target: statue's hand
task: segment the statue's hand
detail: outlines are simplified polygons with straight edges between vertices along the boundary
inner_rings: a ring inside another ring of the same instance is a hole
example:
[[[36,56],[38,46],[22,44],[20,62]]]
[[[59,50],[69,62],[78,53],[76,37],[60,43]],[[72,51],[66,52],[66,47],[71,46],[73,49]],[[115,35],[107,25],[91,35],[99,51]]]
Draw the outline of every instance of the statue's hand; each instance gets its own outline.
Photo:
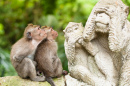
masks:
[[[74,35],[70,37],[69,38],[68,43],[71,44],[76,44],[74,43],[78,42],[79,39],[83,37],[80,35]]]
[[[95,10],[95,14],[97,14],[103,12],[107,14],[107,15],[111,17],[115,16],[115,9],[117,9],[113,6],[109,7],[108,9],[108,7],[104,7],[96,8]]]
[[[85,34],[83,37],[84,40],[89,41],[89,37],[90,38],[88,34]]]
[[[106,7],[99,7],[101,8],[96,8],[94,13],[97,14],[103,12],[104,12],[104,13],[108,11],[108,8]]]
[[[83,39],[86,41],[91,41],[92,40],[94,35],[95,35],[95,30],[94,26],[95,28],[95,23],[96,15],[92,15],[94,16],[88,20],[85,26],[85,30],[83,32]]]
[[[75,39],[73,39],[69,38],[68,43],[69,44],[75,44],[77,40]]]
[[[83,38],[80,38],[78,41],[78,43],[82,45],[83,43]]]
[[[90,42],[96,35],[94,31],[93,33],[91,32],[92,33],[83,35],[83,40],[86,42]]]

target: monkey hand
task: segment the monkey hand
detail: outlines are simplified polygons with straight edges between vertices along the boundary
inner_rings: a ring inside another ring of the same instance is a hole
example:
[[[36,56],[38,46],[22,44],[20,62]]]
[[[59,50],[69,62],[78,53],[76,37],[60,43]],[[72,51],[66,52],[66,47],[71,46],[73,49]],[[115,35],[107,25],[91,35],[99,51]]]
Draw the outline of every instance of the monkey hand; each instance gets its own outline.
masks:
[[[23,56],[18,56],[14,55],[13,58],[14,61],[21,62],[23,60]]]
[[[13,56],[13,60],[16,61],[20,62],[18,61],[20,60],[16,57],[18,56]]]
[[[36,76],[39,76],[43,77],[44,75],[42,71],[37,70],[36,74],[38,75]]]
[[[32,61],[35,67],[37,66],[37,62],[36,61]]]

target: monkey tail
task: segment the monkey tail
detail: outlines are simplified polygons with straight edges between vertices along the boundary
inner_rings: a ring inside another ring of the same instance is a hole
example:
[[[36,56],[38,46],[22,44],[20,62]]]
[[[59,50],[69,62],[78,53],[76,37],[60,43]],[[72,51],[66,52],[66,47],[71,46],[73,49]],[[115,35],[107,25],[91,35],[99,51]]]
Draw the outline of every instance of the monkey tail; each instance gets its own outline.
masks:
[[[46,81],[49,83],[50,83],[51,86],[56,86],[52,78],[50,77],[46,77]]]
[[[64,70],[63,69],[62,73],[64,76],[68,74],[68,71]]]

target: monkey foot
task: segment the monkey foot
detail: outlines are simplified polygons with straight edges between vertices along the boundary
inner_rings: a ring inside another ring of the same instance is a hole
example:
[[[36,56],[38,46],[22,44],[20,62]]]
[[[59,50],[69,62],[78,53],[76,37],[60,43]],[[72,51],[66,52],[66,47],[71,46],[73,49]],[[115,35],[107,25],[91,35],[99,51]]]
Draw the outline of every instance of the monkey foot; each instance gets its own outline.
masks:
[[[36,74],[38,75],[36,76],[40,76],[43,77],[44,76],[43,72],[39,71],[38,70]]]

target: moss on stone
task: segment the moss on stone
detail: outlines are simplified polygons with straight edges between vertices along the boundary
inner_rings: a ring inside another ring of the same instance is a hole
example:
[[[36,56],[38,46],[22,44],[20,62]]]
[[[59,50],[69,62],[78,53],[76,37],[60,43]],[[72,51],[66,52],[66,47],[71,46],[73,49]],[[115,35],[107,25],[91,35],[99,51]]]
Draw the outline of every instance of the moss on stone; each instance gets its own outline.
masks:
[[[28,79],[23,79],[18,76],[8,76],[4,77],[0,77],[0,86],[51,86],[48,82],[44,81],[46,82],[38,82],[32,81]],[[58,78],[55,78],[53,79],[55,84],[57,85],[55,86],[65,86],[64,79],[63,75],[62,77]]]

